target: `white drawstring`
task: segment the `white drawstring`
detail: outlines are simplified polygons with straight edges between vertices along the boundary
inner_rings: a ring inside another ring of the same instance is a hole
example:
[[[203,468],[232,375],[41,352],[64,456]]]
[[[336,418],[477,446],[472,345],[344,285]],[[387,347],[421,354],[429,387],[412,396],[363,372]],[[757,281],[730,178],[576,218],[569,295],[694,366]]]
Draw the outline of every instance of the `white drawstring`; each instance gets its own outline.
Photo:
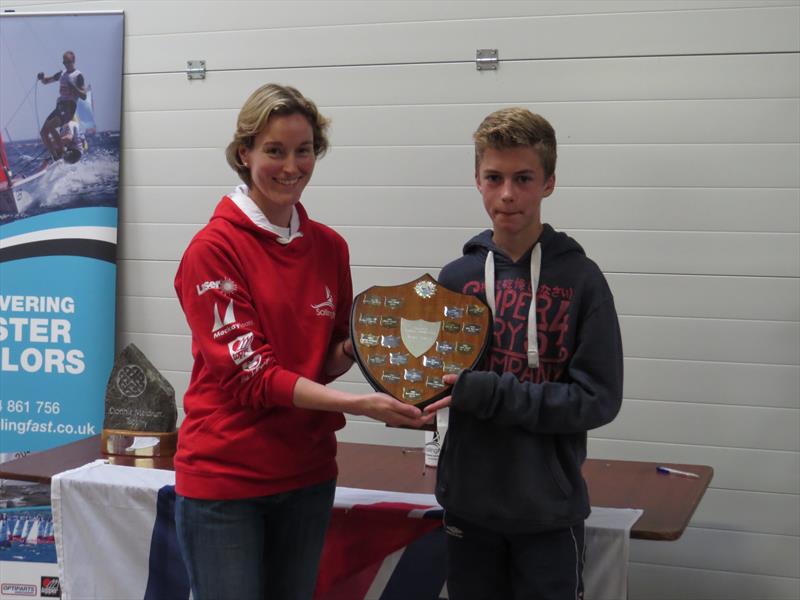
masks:
[[[538,368],[539,364],[538,339],[538,331],[536,319],[537,315],[536,308],[536,302],[541,264],[541,244],[537,243],[532,250],[531,259],[531,291],[532,295],[528,318],[528,344],[527,355],[529,368]]]
[[[487,255],[485,263],[485,274],[484,278],[485,286],[485,293],[488,305],[493,317],[495,313],[495,285],[494,262],[494,253],[490,250]]]
[[[531,285],[532,295],[528,317],[527,335],[528,339],[527,358],[529,368],[538,368],[539,364],[538,339],[538,332],[536,320],[536,298],[541,266],[541,244],[537,243],[534,247],[531,254]],[[485,260],[484,271],[485,292],[488,305],[494,318],[496,310],[495,287],[495,269],[493,252],[489,251]]]

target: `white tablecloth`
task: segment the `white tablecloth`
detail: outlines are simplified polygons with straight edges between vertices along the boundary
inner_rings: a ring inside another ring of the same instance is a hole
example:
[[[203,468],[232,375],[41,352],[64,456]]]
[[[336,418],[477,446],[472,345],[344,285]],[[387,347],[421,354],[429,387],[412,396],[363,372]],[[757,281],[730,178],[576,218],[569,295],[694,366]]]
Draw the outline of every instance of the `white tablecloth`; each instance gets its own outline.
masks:
[[[188,600],[183,566],[178,555],[171,520],[171,502],[174,473],[170,471],[116,466],[98,461],[57,475],[52,480],[52,507],[63,600],[152,599],[168,597],[172,600]],[[586,524],[587,561],[584,572],[586,600],[626,599],[630,529],[643,511],[635,509],[594,508]],[[410,506],[405,513],[408,518],[423,518],[440,508],[432,495],[340,488],[336,490],[335,508],[342,508],[379,503],[402,503]],[[412,550],[416,544],[376,557],[375,576],[364,598],[370,600],[388,597],[391,577],[398,564],[413,562]],[[426,552],[429,561],[431,550],[444,552],[443,536],[440,542],[432,537]],[[370,536],[380,536],[382,532],[371,530]],[[426,600],[420,596],[415,596],[415,600]]]

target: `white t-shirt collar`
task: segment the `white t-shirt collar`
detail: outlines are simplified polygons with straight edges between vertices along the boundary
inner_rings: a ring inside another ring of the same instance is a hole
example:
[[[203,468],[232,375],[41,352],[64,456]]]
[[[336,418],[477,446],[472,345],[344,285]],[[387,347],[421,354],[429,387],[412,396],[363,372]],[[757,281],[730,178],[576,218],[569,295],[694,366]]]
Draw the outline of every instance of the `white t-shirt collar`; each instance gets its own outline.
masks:
[[[295,239],[304,236],[299,230],[299,215],[297,209],[293,205],[289,228],[278,226],[270,222],[266,216],[256,204],[249,195],[248,185],[242,184],[237,186],[229,196],[239,209],[258,227],[275,234],[279,243],[286,245]]]

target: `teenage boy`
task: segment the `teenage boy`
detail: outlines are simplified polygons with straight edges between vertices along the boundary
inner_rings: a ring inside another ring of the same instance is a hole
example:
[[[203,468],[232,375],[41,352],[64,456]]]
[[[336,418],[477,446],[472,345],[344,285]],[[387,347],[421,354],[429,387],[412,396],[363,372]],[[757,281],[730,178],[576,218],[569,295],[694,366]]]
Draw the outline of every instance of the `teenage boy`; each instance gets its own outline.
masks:
[[[487,303],[494,316],[494,333],[483,369],[445,376],[445,381],[454,385],[452,395],[425,408],[428,413],[450,405],[449,427],[438,463],[436,497],[445,510],[445,530],[448,535],[448,590],[451,600],[538,599],[581,599],[583,594],[584,524],[591,507],[580,468],[586,457],[586,431],[609,423],[621,409],[623,362],[621,338],[613,298],[603,274],[575,240],[541,222],[541,203],[555,187],[556,139],[552,126],[542,117],[522,108],[507,108],[487,116],[474,135],[476,183],[493,226],[465,244],[462,257],[443,267],[438,281],[450,290],[474,295]]]

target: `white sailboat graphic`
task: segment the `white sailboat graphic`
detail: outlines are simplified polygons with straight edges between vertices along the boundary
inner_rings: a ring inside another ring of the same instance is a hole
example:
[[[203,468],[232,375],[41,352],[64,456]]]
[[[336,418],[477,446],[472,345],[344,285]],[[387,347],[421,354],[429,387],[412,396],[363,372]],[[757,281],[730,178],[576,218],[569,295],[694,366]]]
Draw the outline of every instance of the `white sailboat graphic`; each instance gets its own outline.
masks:
[[[10,547],[11,545],[10,534],[7,522],[4,518],[0,524],[0,547]]]
[[[36,518],[29,530],[25,539],[25,543],[31,545],[35,545],[39,543],[39,533],[41,524],[41,520],[38,518]]]
[[[15,522],[12,533],[10,537],[11,540],[19,540],[22,538],[23,520],[18,518]]]

